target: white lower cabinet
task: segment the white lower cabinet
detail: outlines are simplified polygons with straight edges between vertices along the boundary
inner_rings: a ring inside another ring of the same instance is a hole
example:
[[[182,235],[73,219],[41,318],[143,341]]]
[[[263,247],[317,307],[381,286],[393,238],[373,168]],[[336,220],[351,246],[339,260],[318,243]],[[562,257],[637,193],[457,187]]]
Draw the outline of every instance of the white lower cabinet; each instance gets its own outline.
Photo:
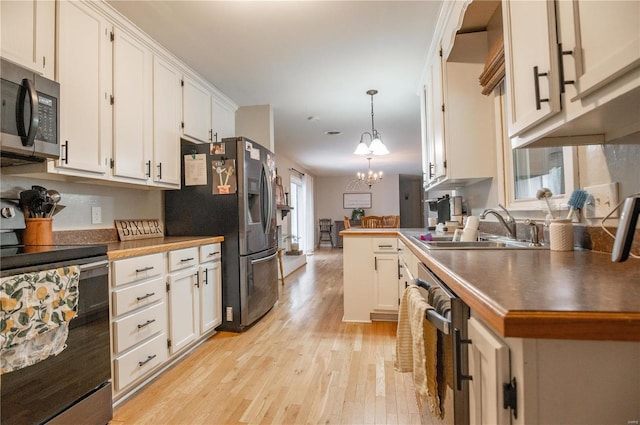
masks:
[[[221,254],[220,243],[200,247],[200,284],[199,283],[200,315],[199,321],[200,329],[200,335],[207,333],[222,323],[222,293]]]
[[[600,341],[551,339],[505,338],[498,335],[473,312],[468,324],[469,348],[469,371],[473,378],[470,382],[470,424],[477,424],[573,424],[636,423],[640,417],[640,343],[623,341]],[[512,407],[505,408],[505,403]]]
[[[165,270],[163,255],[159,253],[112,261],[112,282],[111,310],[112,322],[112,351],[114,370],[114,392],[121,392],[137,380],[165,362],[168,356],[166,331],[167,325],[167,309],[165,299]]]
[[[344,312],[343,321],[356,322],[370,322],[372,312],[397,313],[399,302],[399,273],[397,236],[393,236],[377,237],[351,236],[343,238],[344,264]]]
[[[222,322],[221,251],[221,243],[215,243],[193,248],[172,251],[168,253],[169,268],[170,272],[168,280],[169,316],[170,340],[170,353],[173,355],[205,334],[209,334]]]
[[[121,390],[130,384],[152,372],[156,367],[167,361],[166,334],[159,334],[114,359],[114,366],[115,380],[116,384],[115,389],[117,391]]]
[[[167,278],[167,285],[169,308],[169,345],[170,353],[174,354],[194,341],[198,337],[199,295],[199,272],[196,266],[199,258],[198,248],[189,248],[167,252],[169,274]]]
[[[152,374],[161,372],[168,362],[206,338],[214,334],[216,328],[222,321],[222,302],[221,243],[214,243],[199,246],[121,259],[112,261],[111,325],[114,390],[114,399],[117,400],[142,385]]]
[[[469,346],[469,370],[473,379],[469,381],[469,392],[470,424],[494,424],[498,425],[509,424],[509,411],[504,409],[502,405],[502,399],[503,383],[509,382],[509,350],[507,346],[482,324],[474,318],[470,318],[468,325],[468,336],[472,342]]]

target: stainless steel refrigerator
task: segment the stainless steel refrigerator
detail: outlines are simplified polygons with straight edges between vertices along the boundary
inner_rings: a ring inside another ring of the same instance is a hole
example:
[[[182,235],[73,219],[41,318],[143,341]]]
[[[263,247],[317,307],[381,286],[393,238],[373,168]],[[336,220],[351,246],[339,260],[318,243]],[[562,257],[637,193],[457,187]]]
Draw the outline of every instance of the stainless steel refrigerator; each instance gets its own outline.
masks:
[[[165,231],[168,236],[224,236],[222,247],[222,304],[223,322],[217,329],[238,332],[243,331],[260,319],[272,308],[278,298],[277,250],[275,193],[275,157],[273,153],[245,137],[223,139],[221,143],[199,144],[181,141],[182,178],[180,190],[165,192]]]

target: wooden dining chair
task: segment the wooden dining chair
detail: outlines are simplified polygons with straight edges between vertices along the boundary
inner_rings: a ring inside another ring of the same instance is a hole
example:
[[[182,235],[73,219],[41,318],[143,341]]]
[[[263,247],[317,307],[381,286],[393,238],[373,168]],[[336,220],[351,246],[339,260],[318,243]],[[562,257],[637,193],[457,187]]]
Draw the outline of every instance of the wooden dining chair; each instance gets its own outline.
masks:
[[[383,216],[382,219],[382,227],[387,228],[399,228],[400,220],[400,219],[399,215],[390,215],[388,216]]]
[[[378,228],[382,227],[382,224],[381,217],[377,216],[363,216],[361,219],[361,224],[363,228]]]
[[[350,221],[348,216],[344,216],[344,227],[345,229],[349,229],[351,228]]]

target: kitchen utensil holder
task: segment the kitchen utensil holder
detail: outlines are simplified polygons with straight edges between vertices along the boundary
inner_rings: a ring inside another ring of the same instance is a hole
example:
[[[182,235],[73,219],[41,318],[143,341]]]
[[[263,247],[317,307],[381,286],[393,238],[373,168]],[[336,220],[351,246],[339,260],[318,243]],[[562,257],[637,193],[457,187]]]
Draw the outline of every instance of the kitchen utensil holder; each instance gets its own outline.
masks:
[[[574,248],[574,244],[573,225],[571,219],[553,219],[549,227],[550,241],[550,249],[553,251],[572,251]]]
[[[52,228],[53,218],[26,218],[25,221],[26,226],[23,235],[23,244],[28,245],[53,245],[53,235]]]

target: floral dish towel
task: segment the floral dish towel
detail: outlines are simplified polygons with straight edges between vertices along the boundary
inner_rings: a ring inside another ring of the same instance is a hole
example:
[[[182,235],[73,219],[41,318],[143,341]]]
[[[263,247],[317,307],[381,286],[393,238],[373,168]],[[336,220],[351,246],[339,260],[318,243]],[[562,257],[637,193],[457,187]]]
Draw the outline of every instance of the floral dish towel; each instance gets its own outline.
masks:
[[[61,268],[17,275],[7,277],[0,280],[0,373],[6,373],[38,362],[45,359],[50,355],[56,355],[64,349],[68,330],[67,323],[77,315],[79,295],[79,266],[71,266]]]

